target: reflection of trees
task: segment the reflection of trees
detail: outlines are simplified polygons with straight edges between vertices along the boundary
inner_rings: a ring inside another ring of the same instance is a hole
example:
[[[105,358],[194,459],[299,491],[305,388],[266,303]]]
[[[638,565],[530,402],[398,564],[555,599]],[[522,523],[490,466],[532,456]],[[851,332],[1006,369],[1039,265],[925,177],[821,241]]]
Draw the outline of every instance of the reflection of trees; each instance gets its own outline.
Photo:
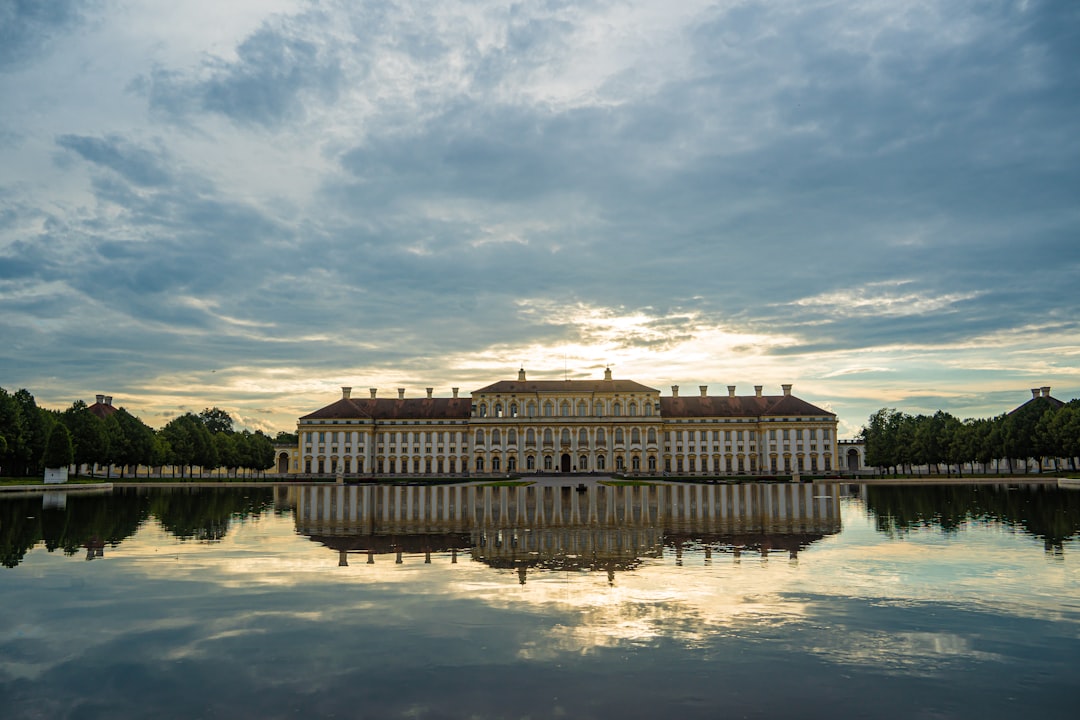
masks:
[[[70,556],[85,547],[115,546],[132,535],[151,513],[157,517],[164,528],[181,539],[220,540],[227,533],[231,520],[264,513],[273,507],[273,490],[265,488],[195,489],[141,488],[117,491],[109,495],[69,493],[65,508],[43,508],[41,495],[0,500],[0,563],[9,568],[17,566],[31,549],[42,542],[50,552],[59,549]]]
[[[150,511],[159,521],[164,529],[181,539],[195,539],[205,541],[218,541],[227,534],[231,520],[260,514],[273,508],[273,490],[268,488],[219,488],[212,490],[193,488],[157,489],[151,497]]]
[[[50,552],[59,548],[70,556],[90,544],[115,546],[134,533],[147,516],[149,503],[145,497],[134,496],[82,495],[73,494],[68,498],[66,509],[43,509],[41,496],[11,499],[0,502],[0,562],[7,567],[16,567],[30,549],[42,542]]]
[[[965,524],[972,521],[991,521],[1014,527],[1043,540],[1047,548],[1060,550],[1064,542],[1080,533],[1080,493],[1053,487],[1038,486],[1016,487],[980,485],[939,485],[935,486],[868,486],[866,495],[867,507],[874,514],[877,530],[887,533],[903,534],[915,528],[936,526],[949,534]]]

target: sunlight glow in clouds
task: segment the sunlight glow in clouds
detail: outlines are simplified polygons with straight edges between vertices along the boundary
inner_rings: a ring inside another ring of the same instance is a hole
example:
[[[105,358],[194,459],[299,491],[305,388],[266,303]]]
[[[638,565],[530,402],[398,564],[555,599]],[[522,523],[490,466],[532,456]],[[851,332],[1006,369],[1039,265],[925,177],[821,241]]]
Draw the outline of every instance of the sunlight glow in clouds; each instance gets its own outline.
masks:
[[[526,367],[531,377],[600,377],[604,367],[657,388],[795,383],[795,394],[835,410],[849,432],[887,402],[913,412],[947,409],[961,415],[994,415],[1022,403],[1028,387],[1050,385],[1061,400],[1080,394],[1079,294],[1080,80],[1073,69],[1080,18],[1071,4],[1046,0],[1000,5],[951,0],[683,2],[398,2],[328,0],[183,4],[60,1],[16,4],[0,12],[0,340],[0,386],[30,389],[44,406],[61,407],[103,391],[156,425],[184,410],[220,405],[252,427],[279,431],[338,395],[337,385],[473,390]]]

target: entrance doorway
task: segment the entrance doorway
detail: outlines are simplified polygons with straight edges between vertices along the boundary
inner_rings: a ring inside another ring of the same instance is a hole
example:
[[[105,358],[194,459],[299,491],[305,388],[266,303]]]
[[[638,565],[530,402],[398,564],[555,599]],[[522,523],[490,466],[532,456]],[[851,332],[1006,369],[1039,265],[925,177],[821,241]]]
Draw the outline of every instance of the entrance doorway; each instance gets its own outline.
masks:
[[[569,454],[564,453],[561,458],[561,472],[567,473],[571,471],[571,458]]]

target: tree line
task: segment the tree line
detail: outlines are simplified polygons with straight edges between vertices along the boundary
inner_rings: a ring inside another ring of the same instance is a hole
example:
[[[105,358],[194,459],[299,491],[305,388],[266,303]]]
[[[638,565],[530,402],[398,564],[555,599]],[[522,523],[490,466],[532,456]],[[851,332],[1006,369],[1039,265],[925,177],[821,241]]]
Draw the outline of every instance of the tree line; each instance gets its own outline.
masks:
[[[867,466],[879,468],[882,473],[912,472],[913,467],[925,466],[940,474],[943,465],[948,476],[954,469],[962,476],[965,464],[974,469],[978,464],[985,473],[992,462],[997,470],[1002,460],[1011,474],[1020,460],[1026,473],[1028,460],[1034,460],[1040,469],[1047,458],[1066,459],[1070,470],[1076,470],[1076,459],[1080,454],[1080,399],[1059,405],[1049,397],[1038,397],[1011,412],[990,418],[959,419],[947,412],[939,410],[932,415],[911,415],[884,407],[871,416],[861,432]]]
[[[234,431],[232,419],[226,411],[213,407],[196,414],[190,412],[173,419],[157,431],[121,407],[101,419],[80,399],[62,412],[39,407],[31,393],[25,389],[10,393],[0,386],[0,474],[15,477],[38,476],[47,467],[87,466],[93,476],[102,467],[119,466],[122,478],[133,467],[159,468],[169,466],[182,477],[190,477],[197,466],[200,472],[224,468],[235,477],[240,473],[262,472],[274,466],[274,440],[260,431]],[[296,436],[279,432],[279,438],[286,441]]]

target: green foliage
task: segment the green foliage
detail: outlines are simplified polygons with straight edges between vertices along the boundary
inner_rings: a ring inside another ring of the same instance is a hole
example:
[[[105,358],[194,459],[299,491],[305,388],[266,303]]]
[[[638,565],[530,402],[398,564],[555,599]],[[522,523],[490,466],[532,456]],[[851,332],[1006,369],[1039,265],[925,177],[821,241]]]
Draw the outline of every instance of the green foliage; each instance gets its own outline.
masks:
[[[299,438],[298,433],[292,433],[283,431],[279,431],[273,439],[273,443],[277,445],[282,445],[297,446],[299,443]]]
[[[968,463],[980,463],[985,471],[988,464],[998,459],[1015,460],[1034,459],[1040,466],[1044,458],[1067,458],[1073,467],[1080,452],[1080,399],[1056,408],[1048,398],[1035,398],[1012,413],[984,419],[969,419],[962,422],[947,412],[938,411],[932,416],[912,416],[885,407],[870,416],[861,433],[868,465],[895,472],[911,465],[926,465],[940,473],[942,463],[947,473]]]
[[[233,421],[230,415],[226,411],[216,407],[204,409],[199,415],[199,418],[206,428],[212,434],[225,433],[229,433],[233,432]]]
[[[65,468],[71,465],[74,459],[74,453],[70,433],[62,423],[56,423],[51,430],[47,439],[44,450],[42,463],[45,468]]]
[[[108,454],[108,436],[103,422],[97,416],[90,412],[85,403],[79,400],[61,414],[60,420],[68,429],[71,435],[74,449],[74,462],[78,465],[87,465],[104,462]]]

